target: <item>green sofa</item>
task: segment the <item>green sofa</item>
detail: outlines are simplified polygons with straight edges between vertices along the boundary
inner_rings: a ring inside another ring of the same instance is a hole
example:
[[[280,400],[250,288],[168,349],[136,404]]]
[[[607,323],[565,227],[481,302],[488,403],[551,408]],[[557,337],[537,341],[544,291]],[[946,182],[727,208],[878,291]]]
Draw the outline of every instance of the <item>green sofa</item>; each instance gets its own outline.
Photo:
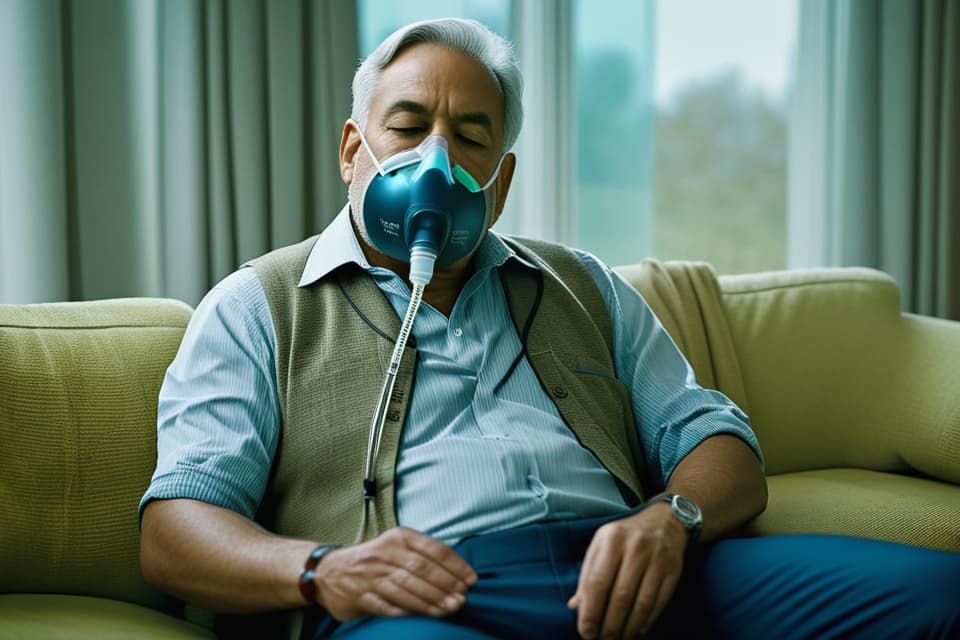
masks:
[[[645,262],[619,269],[643,293],[691,361],[702,383],[722,390],[747,409],[765,453],[770,492],[768,510],[745,528],[748,535],[800,532],[824,532],[874,537],[960,552],[960,323],[900,313],[896,284],[882,273],[864,269],[828,269],[715,277],[705,264]],[[164,370],[173,357],[192,310],[183,303],[153,298],[0,307],[0,638],[213,638],[204,625],[186,621],[184,605],[145,585],[138,566],[137,503],[149,481],[155,461],[155,401]]]

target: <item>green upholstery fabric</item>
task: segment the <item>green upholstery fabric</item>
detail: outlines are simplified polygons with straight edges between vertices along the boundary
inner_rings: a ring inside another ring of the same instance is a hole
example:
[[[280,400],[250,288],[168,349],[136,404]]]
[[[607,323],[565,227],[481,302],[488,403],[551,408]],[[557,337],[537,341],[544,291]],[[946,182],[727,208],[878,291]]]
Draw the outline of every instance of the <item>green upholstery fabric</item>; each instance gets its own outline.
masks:
[[[914,471],[956,484],[960,478],[960,323],[900,314],[898,291],[891,277],[867,269],[824,269],[721,278],[725,306],[751,409],[751,420],[766,457],[766,472],[771,475],[813,469],[849,467],[887,471]]]
[[[0,640],[131,640],[135,639],[164,640],[208,640],[216,637],[213,633],[197,626],[142,606],[102,598],[59,595],[8,594],[0,596]]]
[[[769,502],[768,509],[750,524],[747,532],[754,535],[782,534],[799,532],[838,534],[881,539],[950,551],[960,551],[960,487],[932,480],[874,471],[847,468],[800,472],[777,475],[768,478]]]
[[[156,398],[165,369],[174,356],[190,314],[189,306],[175,301],[140,299],[16,306],[0,305],[0,565],[0,592],[69,593],[102,596],[156,607],[165,605],[167,598],[144,583],[139,568],[138,501],[148,484],[156,461]]]

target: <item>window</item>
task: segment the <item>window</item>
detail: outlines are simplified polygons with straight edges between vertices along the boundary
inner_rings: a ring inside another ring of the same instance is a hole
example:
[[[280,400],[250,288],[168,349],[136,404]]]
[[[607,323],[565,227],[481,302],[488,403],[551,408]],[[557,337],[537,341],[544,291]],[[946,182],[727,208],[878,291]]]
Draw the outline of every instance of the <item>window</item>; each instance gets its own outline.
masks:
[[[567,0],[544,7],[520,0],[420,0],[410,1],[358,0],[361,53],[366,56],[392,30],[410,21],[448,15],[475,18],[516,43],[522,67],[532,58],[567,58],[544,67],[574,76],[546,86],[541,78],[527,78],[526,119],[518,148],[524,152],[500,230],[555,239],[589,250],[613,265],[637,261],[645,257],[708,260],[721,274],[782,268],[786,265],[786,194],[787,118],[790,89],[790,62],[796,30],[795,0]],[[558,128],[557,119],[541,111],[555,104],[551,95],[570,95],[571,131],[537,131],[537,127]],[[573,206],[549,196],[575,182]],[[529,167],[539,159],[557,174],[565,167],[570,175],[544,176]],[[531,148],[523,146],[531,136],[537,140]],[[534,95],[545,86],[549,96]],[[531,211],[541,205],[547,212]]]
[[[454,17],[475,19],[483,23],[491,29],[508,39],[512,39],[510,28],[510,0],[358,0],[359,43],[361,56],[366,57],[384,39],[397,28],[415,21],[445,17]]]
[[[664,258],[701,259],[712,263],[721,274],[784,268],[786,264],[786,167],[791,58],[796,37],[796,8],[793,0],[740,0],[718,3],[707,0],[674,0],[658,2],[655,105],[653,254]]]
[[[632,263],[654,254],[654,108],[653,104],[656,6],[654,0],[581,0],[576,4],[574,26],[577,123],[577,245],[596,254],[610,264]]]

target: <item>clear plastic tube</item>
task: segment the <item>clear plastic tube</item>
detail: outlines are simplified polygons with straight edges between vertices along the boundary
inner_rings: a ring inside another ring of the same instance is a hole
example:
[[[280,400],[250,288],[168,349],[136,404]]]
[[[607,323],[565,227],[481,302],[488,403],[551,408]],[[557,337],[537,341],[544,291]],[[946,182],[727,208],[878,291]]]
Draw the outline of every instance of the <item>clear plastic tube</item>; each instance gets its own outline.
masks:
[[[403,354],[411,332],[414,320],[422,300],[425,284],[414,284],[411,296],[391,358],[373,418],[370,425],[364,479],[363,508],[361,522],[356,541],[361,542],[365,536],[369,505],[376,493],[375,482],[375,463],[378,455],[387,413]]]

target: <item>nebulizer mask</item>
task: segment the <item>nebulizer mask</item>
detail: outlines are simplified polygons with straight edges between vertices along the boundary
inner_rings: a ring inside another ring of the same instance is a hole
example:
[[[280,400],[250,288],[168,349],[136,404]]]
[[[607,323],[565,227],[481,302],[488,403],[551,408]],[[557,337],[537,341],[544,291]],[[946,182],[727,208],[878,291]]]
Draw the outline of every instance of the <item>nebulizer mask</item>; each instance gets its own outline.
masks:
[[[361,131],[361,142],[376,169],[360,189],[359,215],[355,217],[362,236],[371,246],[391,258],[410,263],[410,280],[413,285],[428,284],[432,276],[433,266],[447,266],[470,255],[478,246],[494,214],[494,196],[490,187],[497,178],[505,153],[485,185],[481,185],[462,165],[451,165],[446,138],[439,135],[430,135],[414,148],[399,152],[379,163]]]
[[[434,265],[447,266],[472,254],[479,245],[494,215],[494,195],[489,188],[498,176],[505,154],[500,159],[491,177],[482,185],[460,164],[451,166],[446,138],[431,134],[416,147],[395,154],[379,163],[357,124],[363,147],[376,168],[359,188],[359,202],[350,202],[360,210],[353,215],[361,235],[368,244],[385,255],[410,264],[409,279],[413,286],[411,297],[393,352],[369,432],[363,489],[364,509],[357,541],[364,538],[369,506],[376,496],[375,466],[386,416],[403,353],[426,286],[432,278]]]

